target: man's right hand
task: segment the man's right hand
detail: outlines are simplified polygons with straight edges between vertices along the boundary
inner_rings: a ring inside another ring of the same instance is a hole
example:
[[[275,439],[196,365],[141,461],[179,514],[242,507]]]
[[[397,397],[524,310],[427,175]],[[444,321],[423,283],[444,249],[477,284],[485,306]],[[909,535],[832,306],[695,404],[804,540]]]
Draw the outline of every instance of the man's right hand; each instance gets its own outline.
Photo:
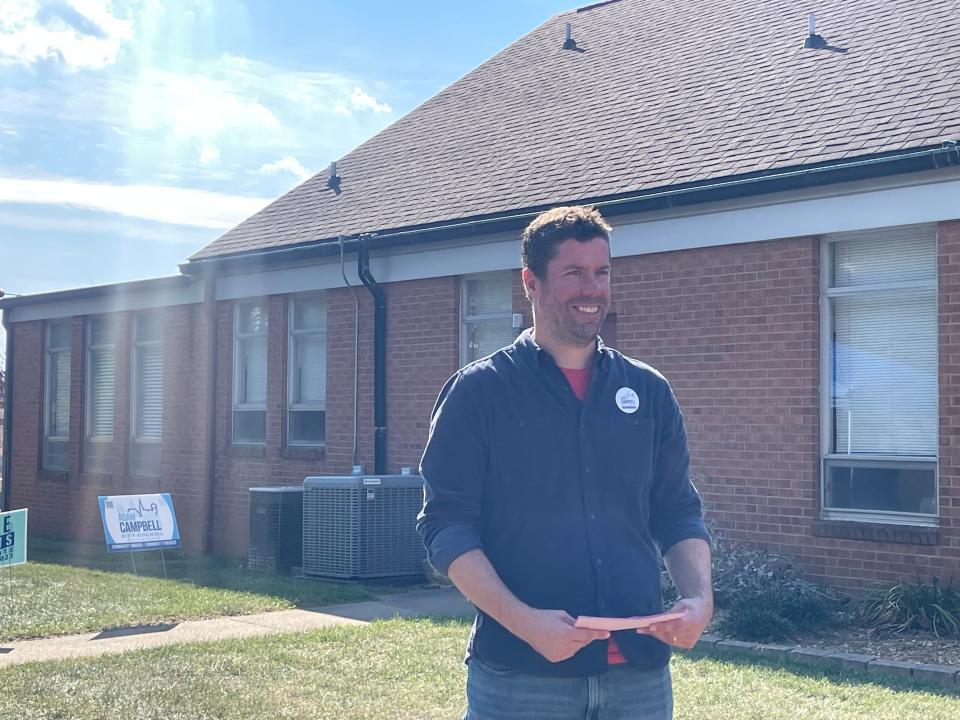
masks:
[[[555,663],[568,659],[594,640],[607,640],[611,634],[607,631],[573,627],[576,620],[563,610],[545,610],[531,608],[529,612],[524,613],[519,625],[512,631],[549,661]]]

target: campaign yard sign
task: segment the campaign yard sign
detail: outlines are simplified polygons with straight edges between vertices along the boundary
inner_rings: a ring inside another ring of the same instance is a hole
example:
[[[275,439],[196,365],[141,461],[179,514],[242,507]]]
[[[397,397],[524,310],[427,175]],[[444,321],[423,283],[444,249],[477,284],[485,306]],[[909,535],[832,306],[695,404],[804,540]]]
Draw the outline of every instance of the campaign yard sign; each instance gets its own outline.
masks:
[[[26,563],[27,549],[27,509],[20,509],[0,514],[0,567],[12,566]]]
[[[180,547],[180,537],[171,496],[168,492],[158,494],[103,496],[98,497],[107,547],[110,552],[141,551]]]

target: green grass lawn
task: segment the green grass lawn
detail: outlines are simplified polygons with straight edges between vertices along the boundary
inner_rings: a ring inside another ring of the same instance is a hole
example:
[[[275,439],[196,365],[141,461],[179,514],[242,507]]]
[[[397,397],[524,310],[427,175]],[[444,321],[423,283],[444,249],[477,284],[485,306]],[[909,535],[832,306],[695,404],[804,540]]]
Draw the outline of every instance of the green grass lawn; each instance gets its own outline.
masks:
[[[167,580],[159,552],[137,553],[132,561],[129,553],[108,554],[103,545],[77,544],[30,538],[28,564],[0,570],[0,641],[94,631],[113,628],[300,607],[312,607],[367,599],[391,590],[388,586],[374,587],[343,583],[330,583],[246,570],[240,563],[210,558],[191,558],[179,552],[164,552]]]
[[[28,664],[0,670],[0,718],[32,719],[130,717],[171,720],[275,718],[383,720],[389,718],[459,718],[462,711],[465,673],[461,658],[469,627],[461,622],[395,620],[364,626],[340,626],[308,633],[169,647],[92,659]],[[873,678],[840,672],[820,673],[806,669],[689,654],[673,659],[677,720],[771,720],[801,718],[808,720],[954,720],[960,716],[960,696],[892,679],[879,684]]]

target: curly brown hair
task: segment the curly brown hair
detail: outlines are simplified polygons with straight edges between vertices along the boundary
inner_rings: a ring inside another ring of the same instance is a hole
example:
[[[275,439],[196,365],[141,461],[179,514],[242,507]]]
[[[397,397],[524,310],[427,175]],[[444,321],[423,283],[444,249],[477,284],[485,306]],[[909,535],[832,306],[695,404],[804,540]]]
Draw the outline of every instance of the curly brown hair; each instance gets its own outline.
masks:
[[[597,209],[587,206],[561,206],[541,213],[527,226],[522,235],[522,266],[528,268],[539,278],[545,278],[547,264],[556,255],[556,246],[570,238],[585,243],[600,236],[609,243],[612,226],[605,220]]]

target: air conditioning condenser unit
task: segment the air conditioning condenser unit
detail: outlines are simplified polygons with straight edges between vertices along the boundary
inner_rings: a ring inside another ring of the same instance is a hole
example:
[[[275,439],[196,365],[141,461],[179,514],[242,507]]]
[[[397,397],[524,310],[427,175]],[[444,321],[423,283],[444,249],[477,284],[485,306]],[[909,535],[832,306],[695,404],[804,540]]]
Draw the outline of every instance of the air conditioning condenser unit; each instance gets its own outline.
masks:
[[[423,503],[423,480],[417,475],[310,477],[305,479],[303,489],[303,541],[302,566],[304,574],[339,579],[358,579],[423,576],[425,552],[421,539],[416,531],[416,517]]]

